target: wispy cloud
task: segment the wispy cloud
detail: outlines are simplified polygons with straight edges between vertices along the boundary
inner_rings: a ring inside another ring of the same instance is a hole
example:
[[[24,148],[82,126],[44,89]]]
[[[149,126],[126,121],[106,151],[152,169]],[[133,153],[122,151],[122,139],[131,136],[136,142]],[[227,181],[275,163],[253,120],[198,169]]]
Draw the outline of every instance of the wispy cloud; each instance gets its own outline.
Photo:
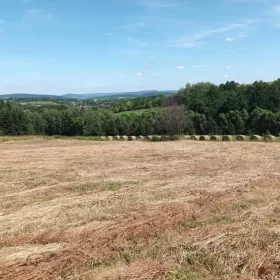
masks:
[[[117,26],[117,28],[122,29],[137,29],[146,27],[146,23],[142,22],[137,22],[133,23],[129,23],[124,25]]]
[[[185,68],[185,66],[180,65],[176,67],[178,70],[184,70]]]
[[[228,65],[227,67],[226,65],[226,69],[232,69],[232,66]]]
[[[178,6],[178,1],[174,0],[140,0],[139,3],[142,6],[146,8],[157,8],[155,9],[162,8],[174,8]]]
[[[37,24],[41,22],[43,22],[50,21],[53,17],[53,16],[49,14],[45,14],[41,9],[29,9],[24,15],[21,21],[20,22],[21,25],[35,24],[35,23]]]
[[[139,71],[136,75],[140,77],[144,75],[140,72]]]
[[[226,74],[222,77],[225,79],[229,78],[229,76],[230,75]]]
[[[270,12],[270,13],[274,19],[275,22],[274,25],[276,28],[280,28],[280,4],[278,5],[273,6]]]
[[[203,43],[203,39],[208,38],[215,35],[220,33],[224,33],[230,31],[234,29],[242,28],[246,26],[246,24],[229,24],[229,25],[221,27],[214,29],[210,29],[202,32],[196,33],[190,36],[182,37],[181,39],[175,40],[172,45],[173,47],[188,48],[198,47],[199,46]]]
[[[234,37],[227,37],[225,40],[225,42],[233,42],[237,40],[241,40],[246,37],[247,37],[247,34],[245,32],[241,32],[237,34],[236,37],[232,38]]]
[[[278,5],[273,6],[272,10],[275,12],[273,13],[280,14],[280,4]]]
[[[126,38],[127,42],[128,42],[133,45],[139,48],[143,48],[148,46],[148,42],[138,39],[129,37]]]
[[[235,39],[230,37],[227,37],[225,40],[225,42],[231,42],[235,41]]]

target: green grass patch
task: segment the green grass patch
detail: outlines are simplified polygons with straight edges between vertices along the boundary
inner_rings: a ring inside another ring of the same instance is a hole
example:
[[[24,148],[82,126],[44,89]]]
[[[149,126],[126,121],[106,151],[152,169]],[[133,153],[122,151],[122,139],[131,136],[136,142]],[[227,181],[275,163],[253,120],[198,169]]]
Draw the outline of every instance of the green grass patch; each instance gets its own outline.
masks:
[[[226,223],[231,221],[231,218],[227,216],[214,216],[216,215],[205,218],[194,220],[186,220],[181,223],[181,224],[183,227],[188,229],[202,227],[208,225],[213,225],[222,223]]]
[[[52,196],[48,195],[46,196],[41,197],[38,199],[42,202],[45,202],[50,201],[56,198],[56,196]]]
[[[24,106],[28,105],[37,106],[57,106],[61,105],[61,103],[50,101],[32,101],[28,102],[24,102],[18,103]]]
[[[121,188],[128,187],[135,185],[137,185],[140,183],[137,181],[103,181],[99,182],[93,182],[85,183],[80,185],[67,187],[67,190],[73,192],[81,193],[85,193],[95,191],[117,191],[121,189]]]

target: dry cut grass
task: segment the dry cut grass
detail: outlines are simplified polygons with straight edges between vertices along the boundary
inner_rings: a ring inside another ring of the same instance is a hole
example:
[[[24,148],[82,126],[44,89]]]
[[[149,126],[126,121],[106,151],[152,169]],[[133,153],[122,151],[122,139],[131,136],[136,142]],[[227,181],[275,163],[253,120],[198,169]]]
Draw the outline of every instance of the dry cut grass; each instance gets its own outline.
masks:
[[[33,139],[25,142],[6,143],[0,144],[0,279],[113,279],[163,279],[168,280],[183,279],[280,279],[280,189],[279,144],[224,142],[104,142]]]

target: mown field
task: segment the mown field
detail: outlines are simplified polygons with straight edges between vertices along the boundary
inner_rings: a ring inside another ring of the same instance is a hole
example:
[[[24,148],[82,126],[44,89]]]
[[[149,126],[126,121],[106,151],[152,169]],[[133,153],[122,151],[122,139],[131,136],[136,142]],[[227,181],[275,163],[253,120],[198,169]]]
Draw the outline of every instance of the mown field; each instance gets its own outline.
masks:
[[[0,279],[14,280],[31,279],[110,279],[114,280],[159,279],[169,280],[182,279],[280,279],[280,145],[276,143],[199,142],[191,141],[165,142],[109,142],[33,138],[23,141],[1,142],[0,148]]]

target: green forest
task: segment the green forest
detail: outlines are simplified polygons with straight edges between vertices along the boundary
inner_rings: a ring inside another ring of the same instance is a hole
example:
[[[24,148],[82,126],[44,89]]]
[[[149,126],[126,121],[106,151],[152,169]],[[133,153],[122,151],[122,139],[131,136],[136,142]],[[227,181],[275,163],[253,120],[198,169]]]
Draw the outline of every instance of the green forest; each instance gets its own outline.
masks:
[[[163,134],[248,134],[268,134],[279,135],[280,131],[280,79],[269,83],[261,81],[248,85],[241,85],[232,81],[218,86],[210,83],[188,84],[177,92],[169,96],[161,95],[125,100],[117,100],[106,105],[102,104],[98,106],[77,106],[68,101],[54,106],[25,106],[10,100],[0,100],[0,135],[58,135],[73,136],[77,135],[86,136],[142,135]],[[127,111],[144,110],[141,114],[134,113],[126,114],[119,114]],[[91,104],[90,99],[86,104]]]

